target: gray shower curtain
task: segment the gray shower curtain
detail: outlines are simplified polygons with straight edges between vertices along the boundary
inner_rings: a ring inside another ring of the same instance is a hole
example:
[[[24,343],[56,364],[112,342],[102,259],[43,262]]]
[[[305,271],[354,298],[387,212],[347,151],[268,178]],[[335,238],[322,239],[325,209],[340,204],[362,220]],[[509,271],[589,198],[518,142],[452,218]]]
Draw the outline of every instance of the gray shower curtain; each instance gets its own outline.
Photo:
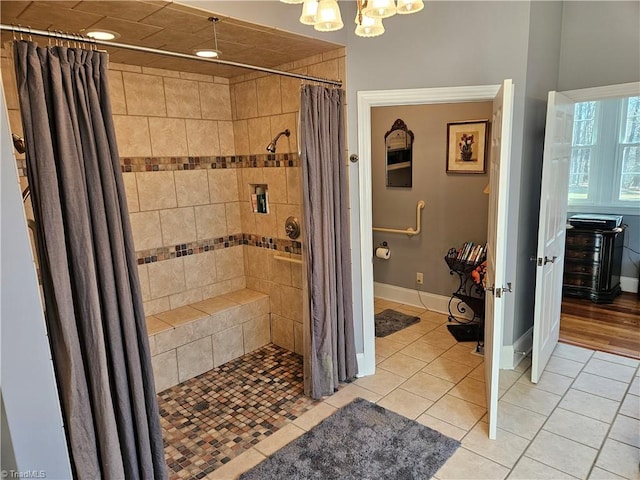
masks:
[[[305,393],[316,399],[334,393],[339,383],[354,378],[357,373],[352,306],[352,289],[348,207],[347,170],[345,162],[344,121],[344,90],[304,84],[301,94],[301,157],[304,194],[305,255],[307,275],[309,324],[307,329],[305,377]]]
[[[48,330],[74,476],[79,479],[150,479],[167,477],[160,424],[136,262],[108,94],[106,53],[61,47],[38,48],[33,42],[18,41],[13,48],[27,155],[27,170],[37,228],[38,244]]]

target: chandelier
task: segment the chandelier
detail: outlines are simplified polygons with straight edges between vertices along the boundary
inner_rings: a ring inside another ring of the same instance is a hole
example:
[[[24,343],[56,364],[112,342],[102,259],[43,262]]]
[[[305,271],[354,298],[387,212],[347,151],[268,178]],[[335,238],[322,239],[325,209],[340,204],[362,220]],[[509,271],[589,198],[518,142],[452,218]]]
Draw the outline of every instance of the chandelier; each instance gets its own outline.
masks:
[[[383,34],[385,30],[381,20],[397,14],[409,14],[418,12],[424,8],[423,0],[356,0],[357,6],[357,12],[355,20],[356,25],[355,34],[362,37],[373,37]],[[288,4],[303,4],[300,22],[307,25],[313,25],[315,30],[323,32],[335,31],[340,29],[344,26],[337,0],[279,0]]]

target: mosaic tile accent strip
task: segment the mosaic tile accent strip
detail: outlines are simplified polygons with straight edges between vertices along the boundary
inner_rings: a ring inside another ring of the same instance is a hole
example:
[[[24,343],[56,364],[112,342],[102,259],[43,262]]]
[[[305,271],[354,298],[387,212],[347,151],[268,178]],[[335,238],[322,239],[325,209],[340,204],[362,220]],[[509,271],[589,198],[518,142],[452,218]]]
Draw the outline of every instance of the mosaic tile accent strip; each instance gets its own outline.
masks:
[[[166,459],[171,479],[202,478],[258,443],[315,406],[318,402],[303,395],[303,368],[302,357],[270,343],[264,347],[218,367],[190,380],[159,393],[158,397]]]
[[[27,170],[26,159],[17,159],[16,161],[18,173],[19,178],[20,177],[26,177],[27,175]]]
[[[239,156],[214,156],[180,157],[124,157],[120,158],[122,172],[141,172],[187,170],[210,169],[247,168],[270,167],[294,167],[299,166],[299,158],[297,153],[283,153],[281,154],[267,154]]]
[[[139,265],[157,262],[185,256],[197,254],[220,249],[243,245],[247,245],[296,254],[301,254],[302,250],[302,243],[288,239],[273,238],[250,234],[245,234],[241,233],[233,235],[222,237],[197,241],[173,246],[137,251],[136,256]]]
[[[208,239],[167,247],[160,247],[152,249],[136,251],[137,264],[153,263],[189,255],[197,254],[220,249],[243,245],[244,234],[241,233],[228,236]]]

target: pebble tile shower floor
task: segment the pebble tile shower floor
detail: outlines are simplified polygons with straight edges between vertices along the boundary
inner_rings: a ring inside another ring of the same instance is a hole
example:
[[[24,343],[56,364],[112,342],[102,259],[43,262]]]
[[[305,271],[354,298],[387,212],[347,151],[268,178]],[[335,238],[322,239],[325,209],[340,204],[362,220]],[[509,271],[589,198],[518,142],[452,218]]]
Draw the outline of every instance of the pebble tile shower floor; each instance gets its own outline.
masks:
[[[275,345],[271,344],[159,393],[158,397],[166,458],[171,479],[202,478],[272,434],[319,403],[303,395],[303,376],[302,357]]]

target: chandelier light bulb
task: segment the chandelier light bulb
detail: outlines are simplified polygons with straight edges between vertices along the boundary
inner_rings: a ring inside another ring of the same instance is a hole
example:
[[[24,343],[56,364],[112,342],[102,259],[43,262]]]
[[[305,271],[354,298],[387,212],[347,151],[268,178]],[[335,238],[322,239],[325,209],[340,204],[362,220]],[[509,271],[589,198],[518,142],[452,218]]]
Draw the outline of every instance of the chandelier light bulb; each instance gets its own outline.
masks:
[[[326,32],[339,30],[344,26],[338,4],[336,0],[320,0],[318,3],[316,19],[316,23],[314,25],[314,29],[318,31]]]
[[[393,16],[396,12],[396,8],[394,0],[368,0],[367,5],[363,10],[363,14],[370,17],[377,18],[387,18]]]
[[[355,34],[361,37],[373,37],[378,36],[383,34],[385,30],[382,23],[382,19],[368,17],[364,15],[357,14],[355,20],[356,25]]]
[[[315,25],[318,7],[318,0],[304,0],[302,11],[299,21],[306,25]]]
[[[415,13],[421,11],[424,7],[423,0],[397,0],[397,14],[408,14]]]

